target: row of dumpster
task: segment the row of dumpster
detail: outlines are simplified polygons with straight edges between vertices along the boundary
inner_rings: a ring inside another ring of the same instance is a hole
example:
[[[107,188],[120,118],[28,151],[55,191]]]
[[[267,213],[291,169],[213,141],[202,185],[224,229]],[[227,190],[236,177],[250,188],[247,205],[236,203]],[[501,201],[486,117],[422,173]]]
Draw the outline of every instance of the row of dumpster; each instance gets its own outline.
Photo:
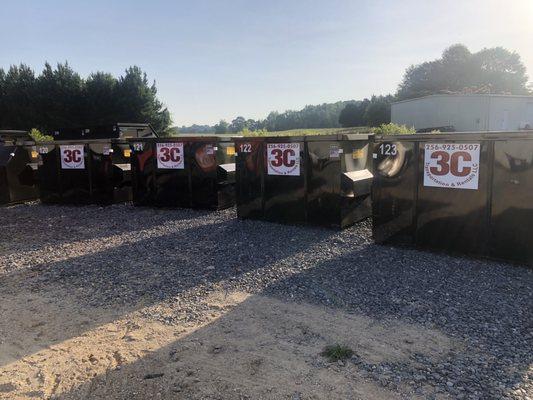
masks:
[[[372,216],[374,240],[379,243],[391,241],[429,248],[509,260],[533,265],[533,132],[427,134],[380,136],[346,133],[322,136],[290,137],[219,137],[215,136],[159,138],[145,132],[108,138],[95,137],[84,130],[85,139],[65,140],[60,133],[54,142],[38,144],[25,140],[0,145],[0,202],[5,203],[24,201],[38,195],[42,203],[79,204],[106,204],[131,201],[137,206],[202,208],[219,210],[236,205],[238,218],[274,222],[344,228]],[[11,192],[25,193],[19,196],[5,195]]]

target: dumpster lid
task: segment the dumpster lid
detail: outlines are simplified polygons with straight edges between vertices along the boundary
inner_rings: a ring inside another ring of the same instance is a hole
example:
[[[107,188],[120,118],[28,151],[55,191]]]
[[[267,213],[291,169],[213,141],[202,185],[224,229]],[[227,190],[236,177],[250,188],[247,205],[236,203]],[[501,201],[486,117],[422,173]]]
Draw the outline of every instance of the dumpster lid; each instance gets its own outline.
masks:
[[[52,136],[57,140],[83,140],[106,139],[144,138],[145,137],[158,137],[157,133],[149,123],[119,123],[114,124],[82,127],[64,127],[53,130],[50,134]]]
[[[131,165],[128,163],[116,163],[118,164],[114,164],[114,166],[122,170],[123,171],[130,171],[131,169]]]
[[[305,141],[309,142],[328,141],[367,141],[375,135],[371,133],[366,134],[356,133],[338,133],[333,135],[310,135],[305,137]]]
[[[111,138],[106,139],[86,139],[74,140],[76,139],[70,140],[58,140],[43,142],[39,142],[38,145],[53,145],[86,144],[109,144],[128,145],[127,139],[117,138],[115,139]]]
[[[330,134],[302,135],[274,135],[276,134],[261,136],[243,136],[233,137],[234,140],[239,141],[262,141],[271,143],[274,142],[300,142],[304,141],[308,142],[327,141],[359,140],[368,140],[374,136],[372,132],[366,133],[361,133],[355,130],[345,129],[347,130],[340,130]]]
[[[364,170],[355,171],[351,171],[343,173],[344,177],[345,176],[354,182],[369,179],[373,179],[373,174],[368,169],[364,169]]]
[[[533,139],[533,131],[505,131],[495,132],[479,132],[429,133],[406,134],[398,135],[376,135],[375,137],[376,141],[427,141],[436,140],[459,141],[477,140],[475,141],[492,140],[525,139]]]
[[[33,140],[30,135],[28,131],[20,130],[0,130],[0,144],[8,142],[16,143],[15,142],[31,141]]]
[[[219,167],[223,169],[225,171],[229,173],[231,172],[235,172],[236,170],[236,164],[234,163],[228,163],[226,164],[220,164]]]
[[[269,136],[238,136],[232,137],[235,141],[260,142],[274,143],[279,142],[301,142],[305,140],[305,136],[296,136],[280,135],[278,136],[274,135]]]
[[[233,142],[233,137],[226,135],[206,135],[184,134],[176,136],[150,138],[127,138],[128,142],[154,142],[156,143],[179,142]]]

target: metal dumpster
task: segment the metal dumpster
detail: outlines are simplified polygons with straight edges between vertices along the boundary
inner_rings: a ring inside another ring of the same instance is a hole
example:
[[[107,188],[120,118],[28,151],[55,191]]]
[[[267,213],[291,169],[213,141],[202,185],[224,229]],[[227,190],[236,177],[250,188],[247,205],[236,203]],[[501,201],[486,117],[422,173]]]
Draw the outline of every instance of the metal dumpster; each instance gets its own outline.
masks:
[[[373,235],[377,242],[392,240],[429,248],[489,257],[533,264],[533,198],[533,132],[497,132],[493,133],[467,133],[388,136],[377,137],[374,148],[373,217]]]
[[[34,142],[26,131],[11,131],[5,130],[0,132],[0,205],[12,204],[38,199],[38,191],[34,172],[37,165],[38,154],[37,154]]]
[[[82,140],[86,141],[90,140],[109,139],[143,138],[146,137],[157,137],[158,135],[150,124],[144,123],[116,123],[114,124],[102,125],[86,127],[69,127],[56,129],[48,133],[56,140]]]
[[[274,222],[298,224],[310,224],[331,227],[343,228],[369,216],[371,208],[370,195],[372,175],[370,171],[372,160],[369,144],[373,136],[357,134],[341,134],[337,135],[296,137],[252,137],[235,139],[236,149],[237,212],[239,218],[257,219]]]
[[[171,207],[184,207],[210,209],[223,209],[233,206],[235,202],[234,186],[235,182],[234,145],[229,137],[207,136],[194,137],[189,135],[179,137],[150,139],[129,139],[132,152],[131,160],[133,179],[133,200],[135,205],[142,206]]]
[[[129,162],[130,152],[128,141],[119,139],[106,139],[108,140],[68,141],[57,141],[39,144],[37,147],[40,158],[38,173],[40,198],[43,203],[84,204],[98,204],[103,205],[131,201],[131,170]]]

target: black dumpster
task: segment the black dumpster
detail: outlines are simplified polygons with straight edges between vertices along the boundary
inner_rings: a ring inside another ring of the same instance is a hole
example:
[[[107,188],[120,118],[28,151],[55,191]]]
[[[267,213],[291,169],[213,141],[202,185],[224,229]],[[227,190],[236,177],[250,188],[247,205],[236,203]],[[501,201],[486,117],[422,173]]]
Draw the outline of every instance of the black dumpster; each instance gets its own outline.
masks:
[[[38,199],[38,192],[34,172],[37,165],[38,155],[34,143],[26,131],[0,131],[0,205],[12,204]]]
[[[155,137],[159,136],[157,134],[150,124],[144,123],[116,123],[116,124],[85,127],[71,127],[55,129],[48,133],[56,140],[84,140],[82,141],[105,139],[121,139],[134,138]]]
[[[226,137],[208,136],[194,137],[188,136],[170,138],[134,139],[129,140],[132,152],[133,196],[134,204],[140,206],[173,207],[184,207],[210,209],[223,209],[233,206],[235,201],[234,186],[235,182],[234,145],[232,140]]]
[[[369,144],[372,136],[357,134],[341,134],[337,135],[296,137],[259,137],[235,138],[236,150],[237,212],[239,218],[257,219],[274,222],[298,224],[310,224],[331,227],[343,228],[369,216],[371,208],[370,195],[372,175],[370,171],[372,159]]]
[[[490,257],[533,264],[533,226],[527,221],[533,221],[533,132],[431,134],[377,137],[374,150],[373,215],[373,235],[376,242],[395,241],[429,248]]]
[[[129,144],[125,140],[115,139],[106,140],[70,141],[56,141],[37,145],[40,156],[38,172],[40,199],[44,203],[79,204],[98,204],[103,205],[131,201],[131,170],[129,162],[130,154]]]

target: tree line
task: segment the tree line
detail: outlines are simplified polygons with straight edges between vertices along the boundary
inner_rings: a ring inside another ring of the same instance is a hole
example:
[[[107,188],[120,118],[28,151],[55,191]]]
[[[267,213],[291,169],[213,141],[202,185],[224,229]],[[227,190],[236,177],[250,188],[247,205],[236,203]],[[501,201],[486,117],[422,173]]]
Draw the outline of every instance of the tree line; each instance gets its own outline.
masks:
[[[281,131],[295,129],[307,129],[334,128],[344,126],[349,119],[341,118],[345,109],[350,110],[352,106],[364,109],[364,114],[356,124],[348,126],[376,126],[390,122],[390,96],[372,96],[371,98],[360,101],[351,100],[317,105],[308,105],[299,111],[289,110],[280,113],[276,111],[269,113],[267,117],[261,120],[247,119],[241,116],[237,117],[230,122],[223,120],[214,125],[198,125],[184,126],[173,129],[177,133],[237,133],[247,129],[251,131],[263,130],[272,131]]]
[[[458,44],[445,49],[440,58],[408,67],[395,93],[356,100],[305,106],[302,110],[269,113],[265,119],[255,120],[239,116],[228,122],[222,120],[216,125],[195,125],[169,129],[171,122],[170,113],[158,98],[155,82],[149,83],[146,73],[136,66],[128,68],[122,76],[116,77],[106,72],[94,72],[84,79],[66,63],[59,63],[54,69],[48,62],[39,75],[26,65],[11,66],[7,71],[0,68],[0,129],[23,129],[38,128],[44,132],[63,127],[77,127],[112,124],[118,122],[149,122],[159,133],[218,133],[265,130],[271,131],[362,126],[377,126],[390,122],[390,106],[394,101],[441,93],[531,94],[526,69],[517,53],[500,47],[488,48],[472,53],[465,45]]]
[[[146,74],[139,67],[133,66],[127,69],[123,75],[117,78],[108,73],[94,72],[84,79],[66,63],[58,63],[55,69],[47,62],[39,76],[25,64],[11,66],[7,71],[0,69],[0,129],[26,129],[37,128],[44,132],[50,132],[55,129],[65,127],[82,127],[113,124],[119,122],[148,122],[159,132],[167,131],[171,123],[170,113],[157,98],[156,82],[150,83]]]
[[[176,128],[177,132],[190,133],[213,133],[240,132],[245,128],[252,131],[265,129],[269,131],[278,131],[294,129],[349,127],[363,126],[376,127],[390,122],[391,102],[435,94],[456,94],[460,93],[483,94],[514,94],[519,95],[532,94],[525,68],[518,53],[500,47],[486,48],[472,54],[467,47],[461,44],[456,44],[445,49],[441,58],[411,66],[405,72],[402,80],[395,94],[375,96],[361,100],[344,101],[313,106],[309,105],[298,111],[272,112],[263,120],[246,119],[240,115],[229,123],[223,120],[213,126],[205,125]]]

